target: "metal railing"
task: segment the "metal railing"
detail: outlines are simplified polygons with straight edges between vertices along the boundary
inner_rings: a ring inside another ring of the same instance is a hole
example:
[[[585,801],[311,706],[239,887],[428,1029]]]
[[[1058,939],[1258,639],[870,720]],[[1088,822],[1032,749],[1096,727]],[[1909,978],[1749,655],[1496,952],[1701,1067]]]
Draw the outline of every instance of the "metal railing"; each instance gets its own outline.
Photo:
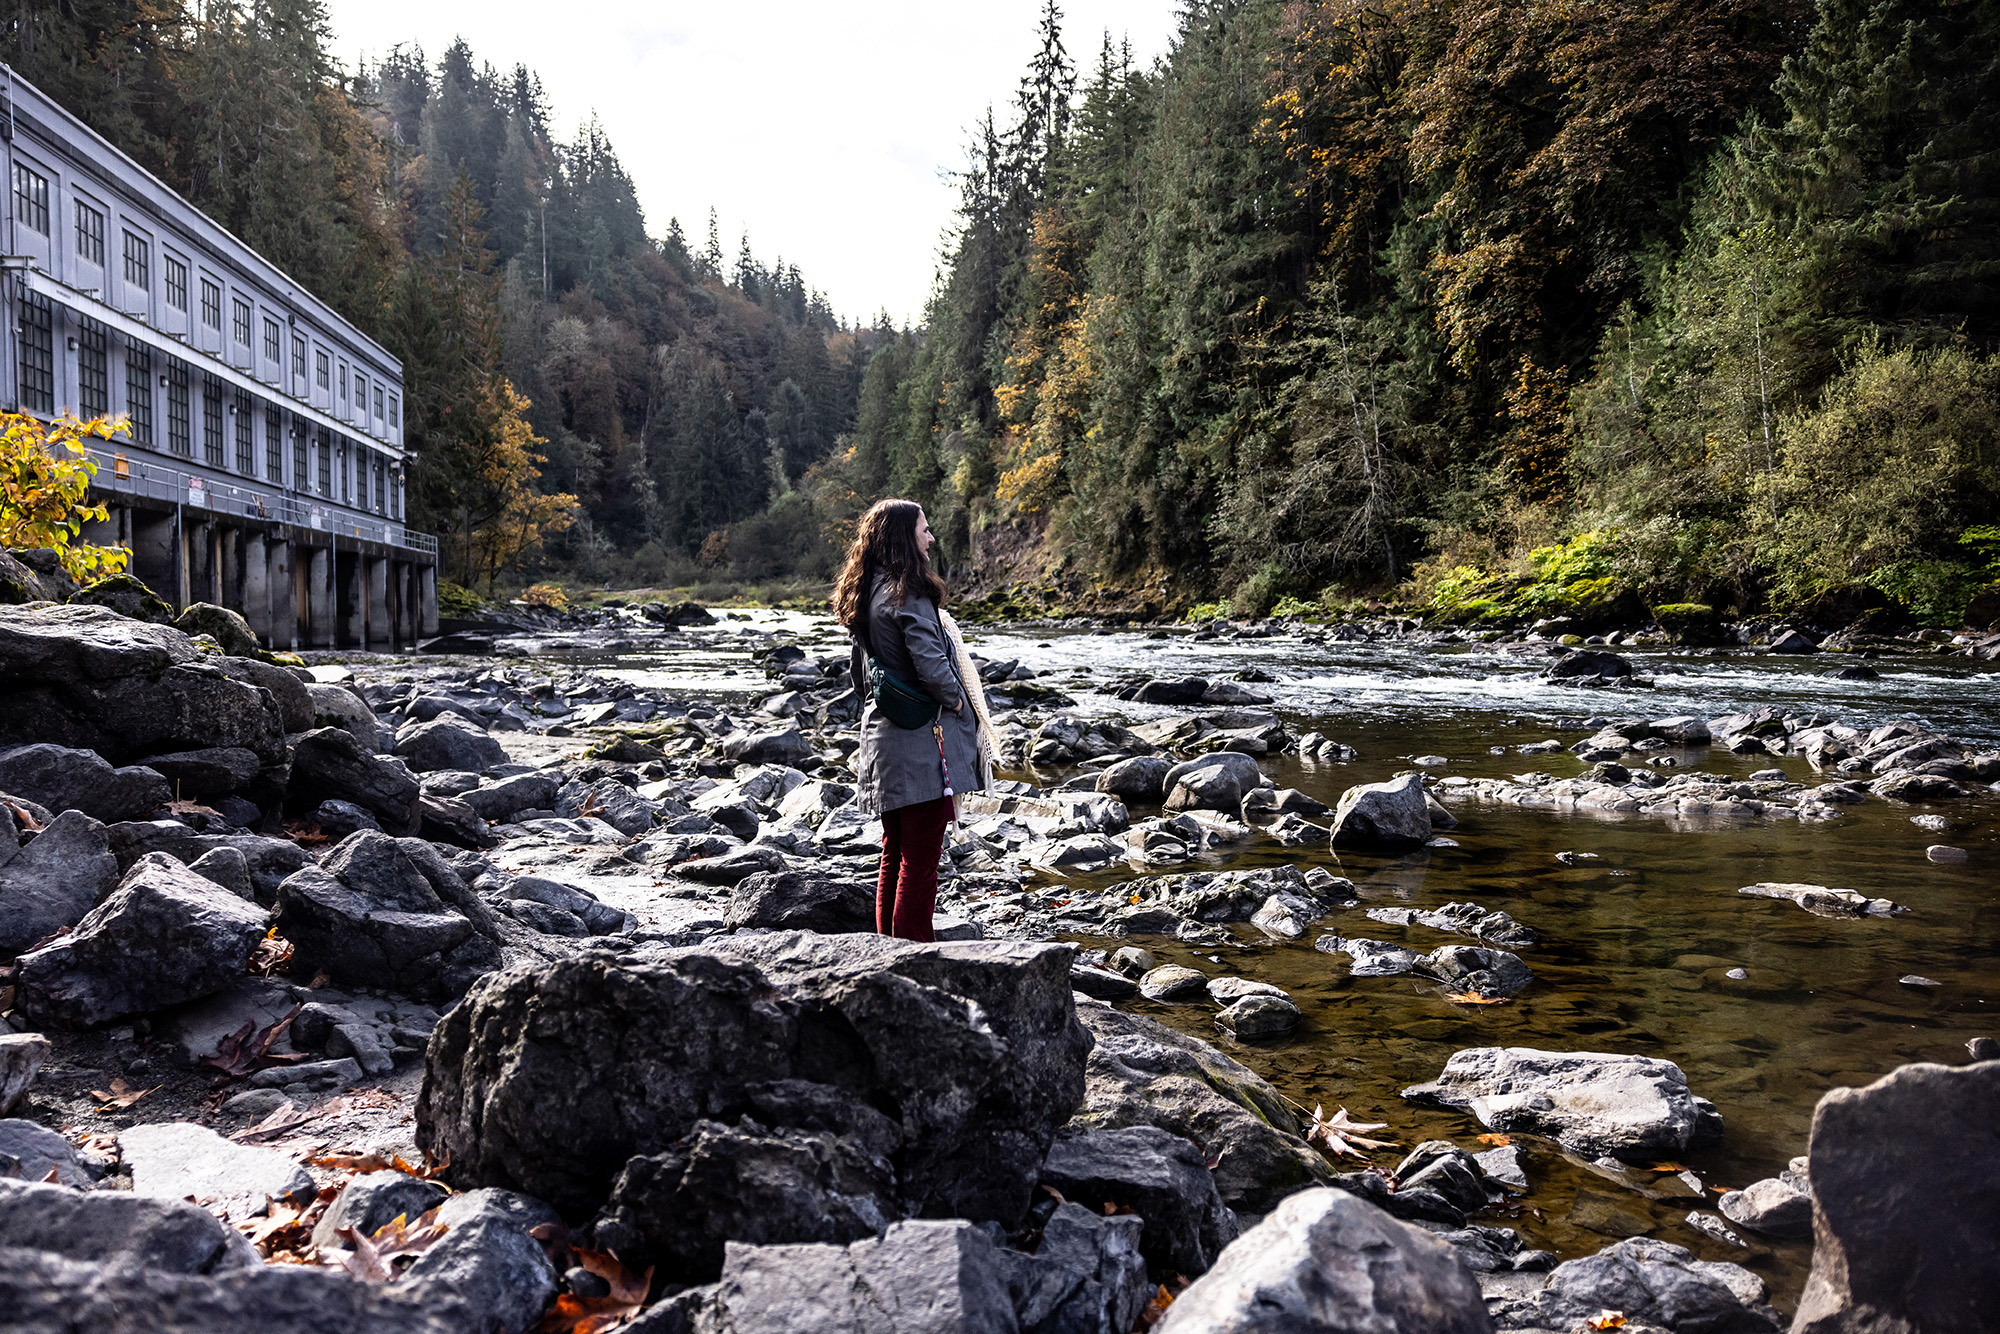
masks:
[[[293,524],[300,527],[392,545],[435,555],[439,549],[437,537],[408,529],[404,524],[338,506],[314,497],[272,493],[231,480],[185,471],[125,453],[90,449],[89,453],[99,465],[92,484],[100,491],[166,502],[215,513]]]

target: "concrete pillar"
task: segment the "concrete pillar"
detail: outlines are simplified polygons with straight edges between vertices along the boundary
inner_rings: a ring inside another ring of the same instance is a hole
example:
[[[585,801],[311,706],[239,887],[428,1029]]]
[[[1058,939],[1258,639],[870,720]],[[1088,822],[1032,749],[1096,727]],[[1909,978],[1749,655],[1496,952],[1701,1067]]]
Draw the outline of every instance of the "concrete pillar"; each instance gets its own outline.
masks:
[[[127,511],[130,527],[129,549],[133,552],[130,572],[164,598],[175,598],[178,564],[174,538],[175,517],[171,512]]]
[[[434,563],[420,567],[418,599],[419,605],[419,635],[426,638],[437,636],[439,629],[439,621],[437,591],[437,569]]]
[[[351,549],[336,555],[336,587],[337,647],[366,647],[365,611],[366,605],[366,591],[364,579],[365,558],[357,551]]]
[[[176,610],[184,610],[191,602],[191,591],[194,586],[190,564],[190,528],[185,511],[177,509],[174,532],[174,585],[170,595],[173,599]],[[156,590],[164,593],[168,590]]]
[[[393,625],[389,609],[389,559],[382,557],[368,559],[368,628],[370,645],[387,647],[394,641]]]
[[[333,648],[333,633],[335,622],[333,599],[332,552],[327,548],[313,548],[308,559],[307,646],[314,648]]]
[[[268,565],[267,540],[264,533],[245,531],[243,535],[240,561],[242,612],[251,628],[266,646],[274,644],[271,590]]]
[[[275,650],[289,650],[298,647],[298,615],[295,595],[293,566],[294,547],[287,539],[273,537],[264,543],[268,592],[268,617],[270,625],[270,645]]]
[[[218,523],[216,527],[217,565],[218,604],[244,614],[247,610],[245,599],[244,566],[242,558],[243,533],[241,529]]]
[[[216,605],[226,605],[223,563],[224,531],[221,524],[212,520],[204,524],[205,540],[206,576],[201,585],[204,599]]]

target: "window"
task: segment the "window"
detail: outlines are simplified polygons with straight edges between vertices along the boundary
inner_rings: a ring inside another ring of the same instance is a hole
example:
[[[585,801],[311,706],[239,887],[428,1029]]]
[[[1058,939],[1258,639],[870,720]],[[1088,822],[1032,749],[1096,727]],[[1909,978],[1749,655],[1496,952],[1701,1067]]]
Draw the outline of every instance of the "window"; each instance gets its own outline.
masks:
[[[375,507],[378,512],[387,513],[387,501],[386,486],[387,472],[385,460],[378,458],[374,464],[375,482]]]
[[[127,286],[143,292],[150,290],[150,245],[147,239],[128,231],[123,233],[124,265],[124,280]]]
[[[252,318],[252,311],[250,303],[240,298],[232,298],[232,331],[236,344],[246,349],[251,346]]]
[[[337,471],[340,487],[340,499],[343,504],[351,503],[350,470],[349,446],[344,439],[340,445]]]
[[[384,419],[384,394],[382,386],[378,383],[374,389],[373,413],[378,423]]]
[[[129,437],[135,444],[151,445],[153,437],[153,412],[154,408],[152,360],[150,351],[144,347],[128,343],[125,350],[126,411],[129,419]]]
[[[295,491],[304,490],[307,485],[309,472],[307,427],[303,421],[295,417],[293,421],[293,460],[292,487]]]
[[[332,489],[332,449],[330,435],[324,428],[319,431],[317,469],[317,490],[320,495],[330,496]]]
[[[20,223],[45,236],[50,234],[50,224],[48,202],[48,183],[45,178],[17,161],[13,166],[13,183],[15,202],[15,216]]]
[[[276,405],[267,405],[265,410],[266,442],[266,479],[273,484],[283,485],[283,418],[281,410]]]
[[[205,326],[219,331],[221,327],[221,290],[220,285],[205,277],[200,280],[201,306],[201,320]]]
[[[170,306],[184,313],[188,311],[188,271],[185,263],[168,254],[165,258],[165,281],[167,302]]]
[[[388,396],[387,417],[387,423],[392,434],[400,430],[399,400],[397,395],[392,394]]]
[[[78,199],[75,203],[75,226],[78,258],[101,268],[104,263],[105,220],[103,213]]]
[[[221,381],[204,374],[202,388],[204,460],[209,466],[220,468],[224,467],[223,422],[223,398]]]
[[[349,400],[348,368],[344,362],[339,366],[338,375],[338,392],[337,397],[338,401],[344,404]]]
[[[54,385],[53,308],[47,298],[31,292],[23,292],[19,299],[19,388],[20,406],[27,412],[54,413]]]
[[[263,330],[263,354],[266,361],[281,365],[281,342],[279,326],[275,320],[267,317],[264,321]]]
[[[360,418],[365,426],[367,416],[368,400],[368,387],[365,378],[357,373],[355,383],[355,408],[356,416]]]
[[[356,501],[359,507],[365,510],[369,505],[369,452],[365,449],[358,449],[355,453],[355,472],[357,491]]]
[[[81,414],[86,420],[107,416],[110,410],[108,354],[108,331],[104,325],[85,316],[81,321],[78,336],[78,359],[79,403]]]
[[[244,476],[254,478],[256,474],[253,431],[254,423],[254,409],[252,400],[249,394],[240,390],[235,393],[235,439],[237,472]]]
[[[315,376],[318,387],[323,390],[330,389],[330,361],[327,353],[323,351],[316,351],[315,356]]]
[[[171,452],[182,457],[191,457],[190,398],[189,369],[185,363],[169,355],[167,361],[166,384],[168,409],[169,447]]]
[[[292,339],[292,369],[293,377],[297,380],[303,380],[305,376],[306,344],[304,337],[295,334]]]

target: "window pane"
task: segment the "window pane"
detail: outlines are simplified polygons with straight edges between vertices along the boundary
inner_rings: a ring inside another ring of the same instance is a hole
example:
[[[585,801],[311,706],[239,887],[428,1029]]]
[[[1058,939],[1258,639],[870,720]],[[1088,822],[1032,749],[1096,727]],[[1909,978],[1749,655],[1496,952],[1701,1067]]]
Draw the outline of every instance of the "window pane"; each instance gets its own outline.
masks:
[[[205,278],[200,282],[201,298],[201,318],[204,325],[217,330],[221,329],[221,288],[215,283]]]
[[[101,268],[104,261],[104,214],[78,200],[75,204],[77,249],[80,258]]]
[[[283,479],[282,464],[282,414],[280,408],[268,404],[265,411],[266,433],[266,479],[273,484],[282,484]]]
[[[15,198],[15,213],[18,221],[46,237],[51,232],[48,208],[48,185],[46,179],[17,161],[13,168],[13,182]]]
[[[263,355],[266,360],[277,364],[281,359],[281,347],[279,327],[275,320],[266,317],[264,324],[264,346]]]
[[[203,431],[204,461],[211,466],[219,468],[224,467],[223,442],[223,394],[221,382],[213,377],[203,375]]]
[[[251,337],[252,315],[250,303],[240,299],[232,299],[232,330],[236,344],[245,348],[250,347]]]
[[[22,405],[27,411],[52,414],[54,410],[53,310],[48,299],[32,292],[23,292],[19,300],[19,393]]]
[[[292,369],[294,378],[303,379],[305,375],[306,342],[302,336],[294,335],[292,340],[293,358],[293,364]]]
[[[239,390],[235,395],[235,415],[234,432],[237,472],[243,476],[255,478],[256,474],[254,454],[253,421],[253,403],[249,394]]]
[[[147,240],[130,232],[124,232],[124,279],[127,285],[141,290],[150,289],[150,246]]]
[[[190,396],[189,371],[186,364],[170,356],[166,376],[170,450],[175,454],[184,457],[192,457],[190,421]]]
[[[188,311],[188,270],[184,263],[170,255],[165,259],[165,280],[167,300],[170,306],[183,312]]]
[[[87,317],[82,320],[78,336],[79,405],[82,416],[88,420],[109,415],[108,331],[104,325]]]
[[[151,352],[145,348],[128,344],[125,350],[126,394],[125,410],[129,418],[129,435],[134,444],[151,445],[153,437],[153,381]]]

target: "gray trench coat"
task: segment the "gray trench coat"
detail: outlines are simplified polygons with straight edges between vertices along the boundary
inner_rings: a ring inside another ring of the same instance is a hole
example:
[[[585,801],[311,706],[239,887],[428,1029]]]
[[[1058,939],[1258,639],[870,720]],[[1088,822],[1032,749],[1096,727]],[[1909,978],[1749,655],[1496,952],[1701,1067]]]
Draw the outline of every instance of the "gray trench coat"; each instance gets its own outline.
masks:
[[[939,798],[945,789],[938,739],[929,726],[904,730],[879,713],[874,704],[866,661],[870,647],[887,672],[926,691],[943,706],[938,721],[954,794],[979,789],[976,715],[965,695],[933,601],[914,598],[902,607],[893,606],[888,588],[879,578],[871,591],[865,646],[858,635],[849,661],[853,685],[864,701],[854,765],[858,780],[857,803],[864,812],[879,813]]]

